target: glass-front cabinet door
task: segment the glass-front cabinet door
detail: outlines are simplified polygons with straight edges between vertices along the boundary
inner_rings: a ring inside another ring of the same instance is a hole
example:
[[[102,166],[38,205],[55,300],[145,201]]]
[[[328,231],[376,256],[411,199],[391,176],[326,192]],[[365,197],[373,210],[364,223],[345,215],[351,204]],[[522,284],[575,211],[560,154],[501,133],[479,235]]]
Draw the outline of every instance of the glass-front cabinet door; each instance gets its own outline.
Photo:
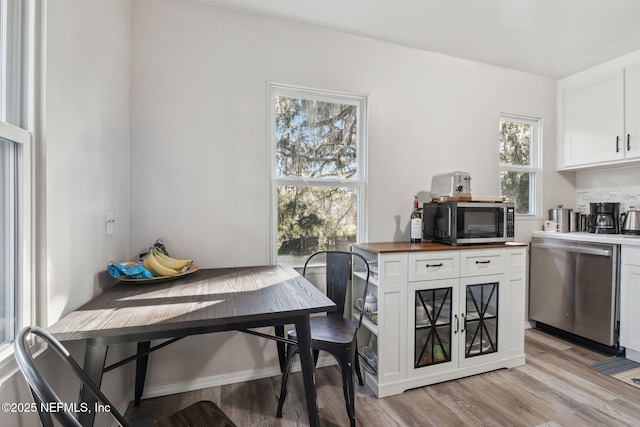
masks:
[[[453,289],[449,287],[415,291],[415,353],[414,362],[416,368],[452,361],[451,347],[452,339],[452,299]]]
[[[499,320],[498,311],[498,296],[499,282],[466,285],[465,297],[466,309],[464,316],[465,347],[464,352],[465,358],[473,357],[498,351],[498,324]]]
[[[450,370],[458,364],[458,345],[457,341],[461,324],[461,319],[459,315],[458,279],[442,279],[428,281],[414,282],[410,284],[409,301],[410,348],[409,353],[409,377],[419,377],[437,372]]]
[[[473,277],[461,278],[461,332],[460,336],[461,348],[460,366],[467,366],[502,357],[500,353],[505,341],[504,333],[507,316],[501,316],[500,304],[505,300],[505,284],[503,275],[488,275]]]

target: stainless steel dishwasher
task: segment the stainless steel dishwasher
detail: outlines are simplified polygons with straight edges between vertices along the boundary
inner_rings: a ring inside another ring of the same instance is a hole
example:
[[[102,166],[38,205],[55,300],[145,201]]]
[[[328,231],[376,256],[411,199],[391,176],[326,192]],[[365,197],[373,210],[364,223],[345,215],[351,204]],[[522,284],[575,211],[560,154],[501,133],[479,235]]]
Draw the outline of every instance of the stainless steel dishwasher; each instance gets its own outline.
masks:
[[[552,327],[609,347],[618,347],[618,295],[619,245],[534,237],[531,243],[529,309],[530,318],[540,324]]]

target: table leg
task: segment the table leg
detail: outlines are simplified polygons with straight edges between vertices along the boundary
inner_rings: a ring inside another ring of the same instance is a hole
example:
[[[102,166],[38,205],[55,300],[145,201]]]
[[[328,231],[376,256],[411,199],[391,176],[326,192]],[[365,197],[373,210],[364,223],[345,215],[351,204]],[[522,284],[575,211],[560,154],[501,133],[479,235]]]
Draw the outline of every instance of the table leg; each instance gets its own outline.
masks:
[[[141,397],[143,393],[148,363],[149,356],[148,354],[137,359],[136,364],[135,386],[134,397],[134,406],[137,407],[140,405]],[[138,342],[137,347],[137,352],[138,354],[146,352],[150,349],[150,341],[143,342]]]
[[[98,388],[100,388],[105,364],[108,346],[99,339],[88,339],[85,353],[83,369],[85,372]],[[86,404],[90,411],[86,412],[79,412],[78,420],[83,427],[92,427],[95,419],[95,412],[94,410],[97,399],[88,388],[82,387],[80,391],[80,395],[79,402]]]
[[[319,414],[317,400],[317,393],[314,374],[314,364],[311,349],[311,335],[310,331],[309,314],[295,319],[295,324],[298,344],[304,384],[310,427],[319,427]]]

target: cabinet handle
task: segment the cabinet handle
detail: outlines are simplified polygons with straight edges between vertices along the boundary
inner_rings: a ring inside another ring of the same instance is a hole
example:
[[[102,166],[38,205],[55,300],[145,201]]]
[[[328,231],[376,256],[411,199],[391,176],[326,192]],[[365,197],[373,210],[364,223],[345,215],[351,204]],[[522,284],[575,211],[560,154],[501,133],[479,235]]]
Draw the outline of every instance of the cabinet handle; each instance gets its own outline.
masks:
[[[485,261],[476,261],[476,264],[490,264],[491,260],[487,260]]]
[[[426,264],[426,266],[427,268],[432,267],[442,267],[443,265],[443,263],[440,263],[436,264]]]
[[[462,326],[463,324],[461,331],[462,332],[464,332],[466,327],[466,319],[464,314],[461,314],[462,322]]]
[[[619,143],[620,137],[618,136],[616,136],[616,152],[619,152]]]
[[[454,315],[455,319],[455,325],[456,323],[454,333],[457,333],[459,329],[459,320],[457,315],[458,314]]]
[[[630,134],[628,134],[627,137],[627,151],[630,151]]]

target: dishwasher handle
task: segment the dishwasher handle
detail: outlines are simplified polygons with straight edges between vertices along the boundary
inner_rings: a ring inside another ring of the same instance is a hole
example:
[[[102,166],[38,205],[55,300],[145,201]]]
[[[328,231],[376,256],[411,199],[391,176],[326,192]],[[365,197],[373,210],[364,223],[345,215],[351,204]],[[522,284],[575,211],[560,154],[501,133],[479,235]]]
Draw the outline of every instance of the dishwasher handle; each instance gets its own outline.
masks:
[[[577,253],[594,255],[599,256],[612,257],[612,249],[603,249],[583,247],[557,245],[540,243],[532,243],[532,246],[543,249],[549,249],[558,250]]]

